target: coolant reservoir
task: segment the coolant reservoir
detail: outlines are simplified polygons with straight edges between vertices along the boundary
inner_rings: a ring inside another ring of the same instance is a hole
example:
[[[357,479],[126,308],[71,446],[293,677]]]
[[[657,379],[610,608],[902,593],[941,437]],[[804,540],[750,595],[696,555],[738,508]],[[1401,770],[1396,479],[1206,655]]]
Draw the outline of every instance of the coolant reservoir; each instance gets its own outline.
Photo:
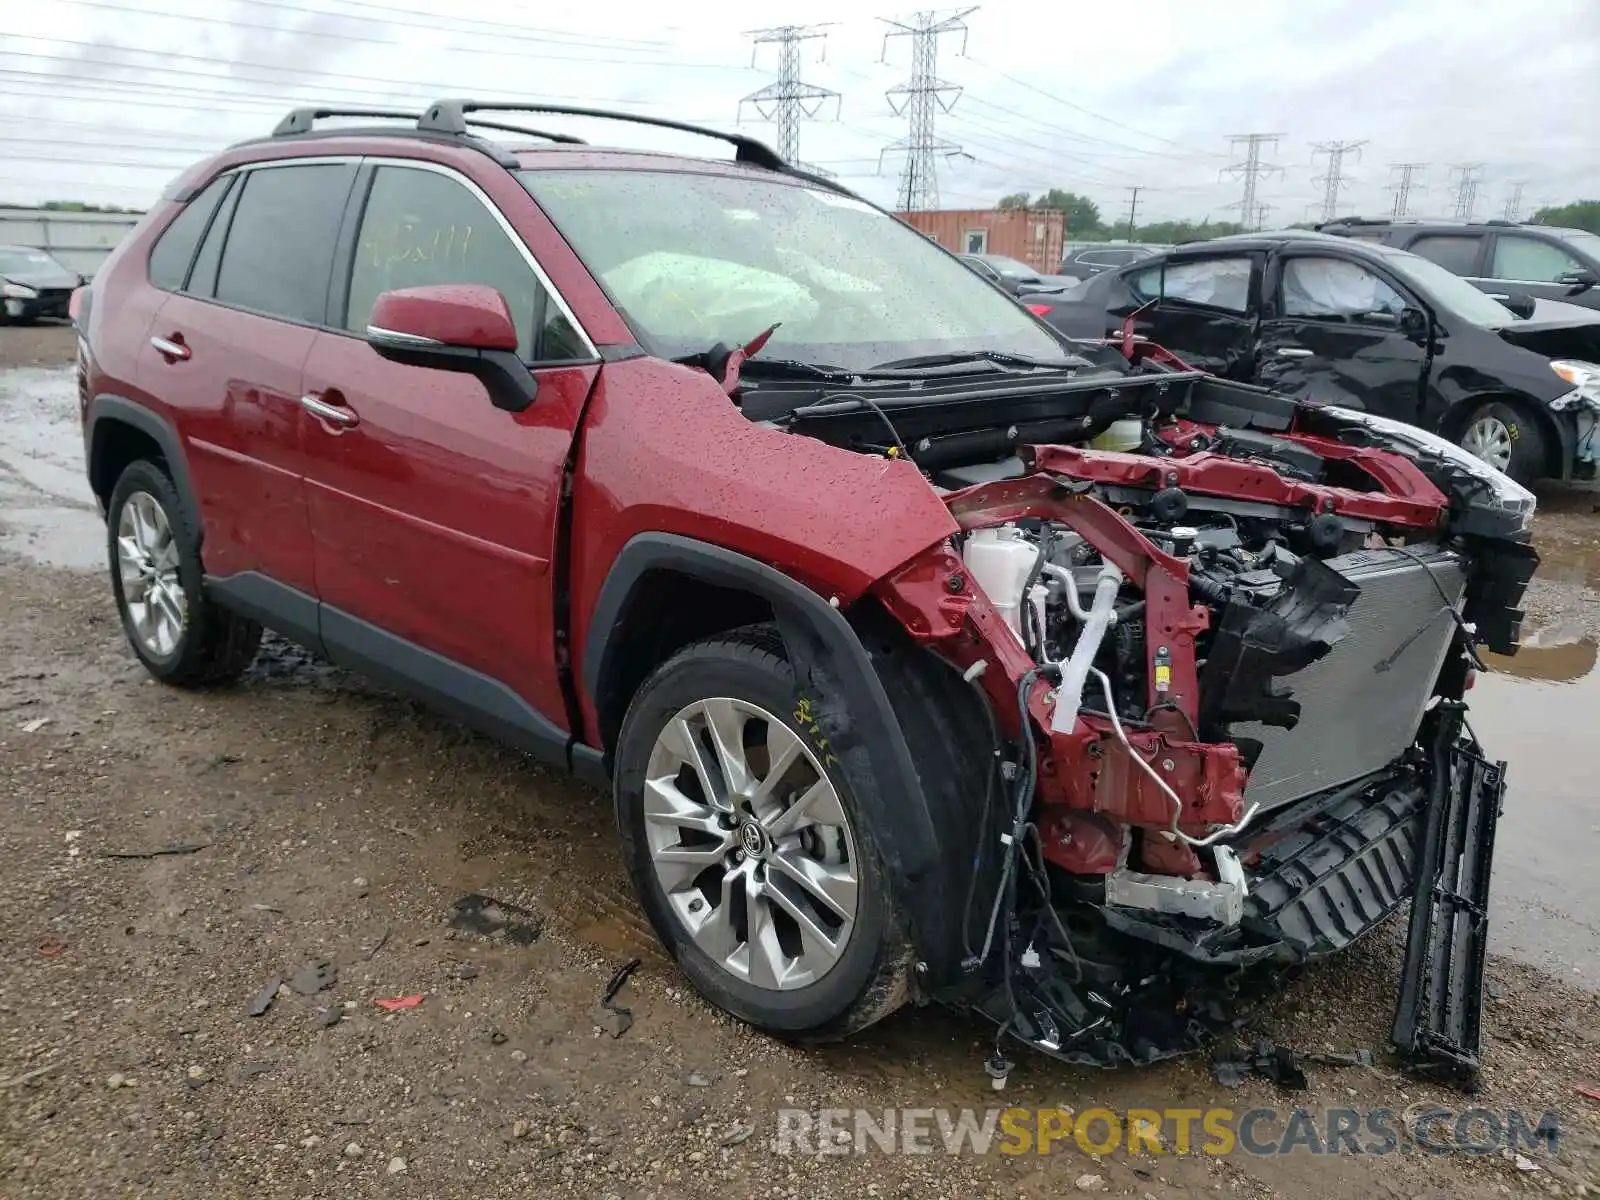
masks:
[[[1038,557],[1038,548],[1014,524],[976,530],[967,537],[963,551],[963,561],[970,576],[1021,640],[1021,609],[1026,582]]]
[[[1091,448],[1104,451],[1131,452],[1138,450],[1142,443],[1143,431],[1143,421],[1138,418],[1127,418],[1115,421],[1110,426],[1091,441]]]

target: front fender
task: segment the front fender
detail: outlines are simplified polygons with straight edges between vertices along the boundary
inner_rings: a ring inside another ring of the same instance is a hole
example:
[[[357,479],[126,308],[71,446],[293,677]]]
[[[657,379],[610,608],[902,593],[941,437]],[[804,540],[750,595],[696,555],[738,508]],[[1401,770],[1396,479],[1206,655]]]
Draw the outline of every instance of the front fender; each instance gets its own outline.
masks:
[[[863,820],[887,870],[894,895],[927,982],[948,981],[960,967],[960,948],[947,911],[951,892],[960,892],[951,869],[970,860],[974,826],[951,827],[943,782],[933,780],[931,797],[876,662],[893,632],[874,627],[873,614],[853,613],[855,620],[794,579],[746,555],[680,535],[645,532],[625,544],[601,590],[582,654],[581,678],[588,695],[605,702],[619,669],[620,641],[612,632],[626,628],[642,581],[653,572],[670,571],[716,587],[748,593],[770,604],[797,682],[795,718],[823,759],[835,761],[850,782]],[[870,631],[865,639],[856,626],[862,623]]]

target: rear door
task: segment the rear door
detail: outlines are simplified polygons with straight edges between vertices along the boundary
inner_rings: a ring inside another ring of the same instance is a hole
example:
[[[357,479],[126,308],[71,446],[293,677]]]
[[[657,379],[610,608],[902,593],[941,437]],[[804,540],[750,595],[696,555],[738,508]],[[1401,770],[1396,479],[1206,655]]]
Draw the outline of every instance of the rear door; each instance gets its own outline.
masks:
[[[1199,369],[1224,377],[1244,381],[1250,379],[1254,366],[1261,255],[1260,251],[1220,250],[1163,258],[1124,269],[1121,276],[1130,294],[1117,301],[1108,313],[1113,327],[1136,310],[1135,332],[1171,350]]]
[[[216,208],[195,258],[155,317],[140,371],[141,386],[165,399],[186,450],[204,525],[206,569],[213,578],[256,572],[300,592],[314,594],[314,568],[305,494],[300,401],[302,368],[325,316],[331,267],[339,223],[355,173],[354,161],[329,160],[295,165],[254,167],[239,171]]]
[[[566,725],[555,659],[553,558],[563,470],[586,397],[599,372],[598,355],[508,219],[473,181],[445,166],[379,159],[364,166],[352,204],[350,243],[340,255],[347,273],[335,287],[333,324],[341,331],[318,334],[305,367],[305,392],[344,414],[337,422],[303,411],[307,480],[324,635],[330,647],[347,636],[378,645],[369,628],[448,660],[445,672],[460,682],[458,665],[507,687],[549,720]],[[486,283],[505,296],[521,335],[520,354],[532,366],[539,393],[529,409],[516,414],[493,407],[483,385],[470,375],[398,364],[380,357],[362,337],[375,299],[384,291],[442,283]],[[514,216],[524,223],[545,220],[525,193]]]
[[[1401,330],[1401,315],[1408,307],[1426,311],[1411,294],[1369,262],[1324,251],[1298,249],[1275,255],[1268,269],[1254,381],[1293,396],[1338,404],[1413,423],[1419,419],[1429,363],[1427,334],[1415,340]]]

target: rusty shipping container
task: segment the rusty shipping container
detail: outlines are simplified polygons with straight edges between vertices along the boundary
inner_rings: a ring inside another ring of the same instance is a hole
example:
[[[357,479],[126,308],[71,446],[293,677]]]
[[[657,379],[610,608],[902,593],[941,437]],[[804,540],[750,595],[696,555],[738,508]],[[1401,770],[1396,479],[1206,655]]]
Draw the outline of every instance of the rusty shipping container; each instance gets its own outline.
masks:
[[[899,213],[900,218],[945,248],[954,252],[1004,255],[1026,263],[1041,273],[1055,273],[1061,264],[1066,233],[1064,212],[1051,209],[995,209],[991,210],[940,210]]]

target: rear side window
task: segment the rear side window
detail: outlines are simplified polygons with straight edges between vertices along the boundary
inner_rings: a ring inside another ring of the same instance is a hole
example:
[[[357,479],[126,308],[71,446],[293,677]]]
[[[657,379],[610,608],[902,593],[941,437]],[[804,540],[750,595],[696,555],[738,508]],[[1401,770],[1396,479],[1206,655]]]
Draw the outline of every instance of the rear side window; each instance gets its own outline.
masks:
[[[1476,273],[1481,239],[1473,236],[1447,235],[1434,235],[1420,238],[1408,247],[1410,251],[1433,262],[1457,275],[1470,276]]]
[[[154,286],[169,291],[180,291],[185,285],[196,250],[212,216],[232,180],[232,176],[223,176],[213,181],[189,202],[158,238],[149,258],[149,279]]]
[[[382,166],[376,170],[361,222],[343,324],[347,330],[364,331],[377,296],[386,291],[428,285],[470,283],[494,287],[506,300],[519,335],[519,355],[526,361],[556,361],[588,357],[587,349],[524,256],[482,201],[459,181],[436,172],[411,168]]]
[[[339,163],[253,169],[245,176],[222,253],[215,293],[218,301],[274,316],[315,324],[324,322],[329,279],[340,219],[354,172],[353,166]]]
[[[1253,263],[1250,258],[1223,258],[1219,257],[1167,264],[1163,281],[1162,266],[1157,265],[1135,273],[1128,280],[1138,299],[1147,300],[1157,297],[1240,313],[1247,312]]]
[[[210,225],[189,275],[186,291],[194,296],[213,297],[222,251],[242,188],[235,186],[225,197]]]

